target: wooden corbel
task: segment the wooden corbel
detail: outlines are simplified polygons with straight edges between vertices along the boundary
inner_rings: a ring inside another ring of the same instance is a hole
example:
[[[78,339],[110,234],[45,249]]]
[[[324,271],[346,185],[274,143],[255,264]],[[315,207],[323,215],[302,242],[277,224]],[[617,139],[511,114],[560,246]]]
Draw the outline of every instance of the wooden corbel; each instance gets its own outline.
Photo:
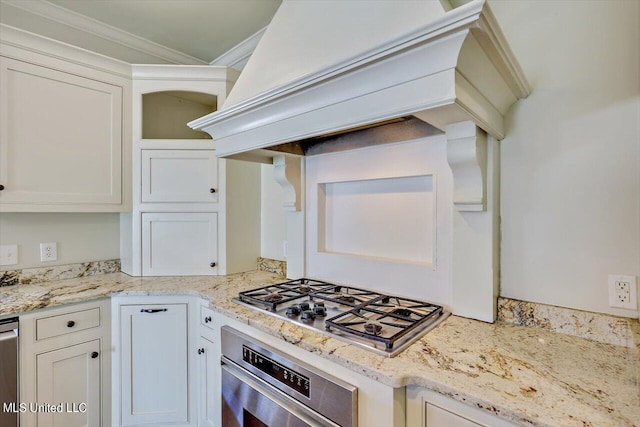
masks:
[[[277,155],[273,157],[274,173],[276,181],[281,185],[284,193],[284,202],[283,207],[288,211],[300,211],[301,197],[301,175],[300,158],[296,156]]]
[[[471,121],[450,124],[446,127],[447,143],[447,159],[453,173],[454,197],[454,205],[458,211],[486,211],[487,195],[486,189],[487,173],[487,145],[486,134]]]

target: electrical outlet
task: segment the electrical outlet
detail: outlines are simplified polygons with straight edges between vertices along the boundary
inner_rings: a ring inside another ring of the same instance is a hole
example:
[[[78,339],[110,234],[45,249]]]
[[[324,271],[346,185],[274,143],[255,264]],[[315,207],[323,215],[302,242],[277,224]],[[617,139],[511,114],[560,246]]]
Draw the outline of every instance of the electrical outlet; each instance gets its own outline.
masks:
[[[609,295],[609,305],[612,307],[616,307],[633,310],[637,309],[637,291],[636,276],[609,275],[608,281]]]
[[[0,265],[14,265],[18,264],[18,245],[2,245],[0,248]]]
[[[40,243],[40,254],[41,262],[49,262],[57,260],[57,244],[54,242],[50,243]]]

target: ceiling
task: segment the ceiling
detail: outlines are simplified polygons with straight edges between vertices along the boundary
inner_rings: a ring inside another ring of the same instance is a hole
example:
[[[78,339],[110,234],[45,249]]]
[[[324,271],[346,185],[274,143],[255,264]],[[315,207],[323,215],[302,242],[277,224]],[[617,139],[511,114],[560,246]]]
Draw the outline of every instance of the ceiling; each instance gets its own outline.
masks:
[[[208,63],[268,25],[282,0],[48,0],[2,0],[6,18],[2,22],[86,48],[87,41],[76,35],[77,43],[73,43],[72,34],[78,28],[68,28],[68,22],[61,22],[67,25],[67,31],[61,26],[55,29],[38,21],[46,19],[60,23],[55,5],[93,19],[87,19],[87,25],[92,25],[90,21],[95,20],[198,59],[204,63]],[[151,62],[145,58],[141,58],[144,63]],[[55,16],[50,12],[56,12]]]

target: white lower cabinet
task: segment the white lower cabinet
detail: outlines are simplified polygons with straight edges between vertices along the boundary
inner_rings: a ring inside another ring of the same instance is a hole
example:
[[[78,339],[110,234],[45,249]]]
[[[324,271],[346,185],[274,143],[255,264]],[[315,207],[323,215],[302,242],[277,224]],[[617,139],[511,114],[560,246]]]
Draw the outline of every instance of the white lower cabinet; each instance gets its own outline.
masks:
[[[407,414],[406,423],[407,427],[514,427],[517,425],[502,419],[483,410],[478,409],[430,390],[414,386],[407,386],[406,391],[406,398]]]
[[[200,338],[198,352],[199,358],[199,400],[200,406],[199,411],[200,415],[199,426],[204,427],[213,427],[217,426],[216,420],[220,417],[216,417],[216,399],[219,399],[219,394],[215,393],[218,389],[216,382],[218,378],[217,370],[219,370],[220,358],[216,357],[215,344],[209,339],[203,336]]]
[[[180,275],[213,275],[218,274],[218,214],[214,212],[203,212],[199,213],[142,213],[142,271],[145,276]]]
[[[197,403],[194,397],[198,394],[195,386],[196,360],[191,349],[195,348],[195,342],[193,338],[194,322],[194,301],[188,298],[138,297],[114,298],[113,311],[118,313],[118,329],[114,328],[114,342],[117,354],[113,377],[114,407],[113,416],[119,426],[153,425],[158,426],[197,426],[196,408]]]
[[[59,413],[37,412],[37,426],[99,426],[101,414],[100,396],[101,394],[100,355],[100,340],[92,341],[36,355],[36,370],[37,374],[36,385],[37,392],[36,397],[36,402],[59,402],[63,404],[63,411]]]
[[[198,398],[199,406],[199,427],[218,427],[220,416],[219,412],[220,392],[220,358],[219,341],[219,322],[216,315],[212,310],[208,308],[208,301],[200,300],[199,326],[200,334],[197,352],[199,360],[198,384],[199,388],[199,394]]]
[[[26,411],[20,414],[21,426],[46,427],[73,427],[80,426],[97,427],[110,425],[109,405],[110,401],[110,305],[107,300],[29,313],[20,317],[21,402],[27,406]],[[55,406],[55,412],[47,409]]]

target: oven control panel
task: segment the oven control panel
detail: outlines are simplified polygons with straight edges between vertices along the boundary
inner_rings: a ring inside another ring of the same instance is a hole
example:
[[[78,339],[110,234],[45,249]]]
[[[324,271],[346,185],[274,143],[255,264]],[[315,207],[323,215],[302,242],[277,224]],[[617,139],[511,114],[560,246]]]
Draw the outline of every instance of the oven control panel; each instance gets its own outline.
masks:
[[[310,382],[309,378],[299,373],[284,366],[264,355],[244,345],[242,347],[244,362],[248,363],[253,366],[292,389],[305,396],[309,397]]]

